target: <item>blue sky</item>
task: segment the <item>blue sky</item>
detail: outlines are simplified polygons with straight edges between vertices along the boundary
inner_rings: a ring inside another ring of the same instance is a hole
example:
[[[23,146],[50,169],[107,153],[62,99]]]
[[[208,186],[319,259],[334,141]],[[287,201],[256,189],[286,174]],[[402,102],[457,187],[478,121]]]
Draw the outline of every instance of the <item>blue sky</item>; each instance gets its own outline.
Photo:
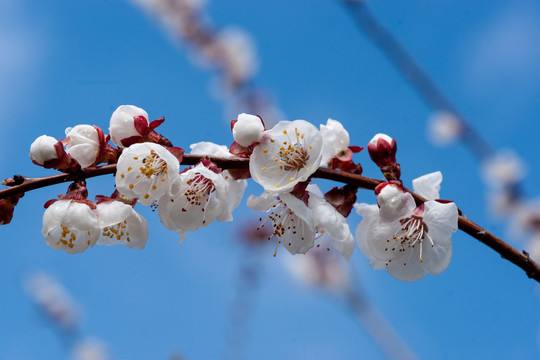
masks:
[[[44,202],[65,192],[64,184],[26,194],[18,206],[12,223],[1,228],[0,250],[0,359],[68,359],[67,344],[37,311],[23,289],[22,280],[35,269],[43,269],[63,283],[83,310],[81,333],[106,341],[114,359],[162,359],[179,352],[189,360],[221,358],[226,346],[239,269],[251,260],[259,264],[259,282],[246,300],[253,306],[246,324],[244,351],[249,359],[383,359],[382,354],[340,300],[294,281],[282,264],[288,254],[282,248],[274,260],[272,246],[253,252],[238,246],[238,226],[255,215],[243,205],[234,213],[235,223],[216,224],[191,234],[181,246],[177,246],[178,235],[164,228],[151,210],[137,207],[150,223],[150,238],[145,250],[135,251],[120,247],[95,247],[80,255],[68,255],[49,248],[40,234]],[[3,178],[16,174],[43,176],[54,172],[33,166],[28,158],[29,144],[44,133],[61,139],[66,127],[87,122],[107,129],[110,116],[119,104],[132,104],[144,108],[152,118],[167,117],[160,129],[175,145],[188,148],[191,143],[205,140],[225,144],[233,142],[222,100],[210,94],[215,75],[195,65],[182,45],[174,42],[150,16],[130,2],[101,0],[72,2],[55,0],[46,2],[0,0],[0,120],[4,128],[4,154],[0,159]],[[426,138],[426,122],[431,113],[377,49],[360,33],[337,1],[210,1],[205,10],[216,27],[235,25],[251,33],[260,59],[256,84],[272,93],[286,120],[305,119],[317,125],[331,117],[344,123],[354,145],[365,145],[375,133],[384,132],[397,138],[404,182],[437,169],[444,173],[441,196],[453,200],[472,219],[521,248],[526,244],[507,237],[509,230],[486,209],[486,191],[476,161],[459,145],[437,149]],[[529,169],[524,187],[530,199],[537,196],[539,126],[540,56],[540,5],[533,1],[483,1],[465,2],[413,0],[404,2],[373,0],[368,5],[496,149],[510,147],[518,152]],[[383,271],[373,271],[357,248],[350,263],[370,299],[421,359],[477,358],[539,358],[540,319],[538,287],[523,272],[475,240],[458,231],[453,238],[454,257],[448,271],[436,277],[429,276],[413,285],[396,281]],[[90,196],[112,193],[112,176],[89,180]],[[356,155],[367,176],[380,177],[364,152]],[[359,194],[360,201],[375,202],[374,196],[365,190]],[[348,221],[353,230],[361,219],[353,213]],[[252,183],[247,191],[258,195],[262,188]]]

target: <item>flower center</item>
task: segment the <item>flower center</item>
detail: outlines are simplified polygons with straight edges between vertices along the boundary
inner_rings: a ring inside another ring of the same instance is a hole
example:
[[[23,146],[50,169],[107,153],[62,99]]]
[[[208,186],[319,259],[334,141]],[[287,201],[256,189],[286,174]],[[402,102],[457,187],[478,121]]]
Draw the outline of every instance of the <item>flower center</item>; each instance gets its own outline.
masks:
[[[278,199],[278,203],[274,204],[268,211],[267,209],[268,214],[264,219],[260,217],[261,225],[257,229],[258,232],[269,221],[271,221],[272,227],[272,233],[268,236],[267,240],[269,240],[275,235],[278,239],[273,257],[276,257],[279,245],[285,236],[286,232],[291,232],[294,236],[297,232],[298,219],[294,212],[287,207],[282,201]],[[300,240],[304,240],[303,235]],[[292,242],[287,245],[291,246]]]
[[[402,226],[392,236],[387,242],[388,247],[384,249],[387,251],[391,250],[395,251],[397,246],[398,253],[403,253],[408,250],[412,250],[417,244],[420,248],[419,261],[423,263],[422,252],[423,242],[426,237],[431,243],[431,247],[433,247],[434,243],[428,233],[428,226],[423,221],[423,217],[420,215],[413,215],[411,217],[400,220]],[[410,259],[410,256],[403,264],[405,267]]]
[[[148,178],[162,174],[162,173],[167,174],[167,163],[163,160],[156,154],[154,150],[151,150],[151,153],[142,159],[142,164],[140,168],[139,167],[140,172]],[[139,157],[134,157],[135,161]]]
[[[60,224],[61,228],[62,228],[62,232],[58,241],[57,245],[63,244],[61,245],[67,246],[70,248],[74,248],[74,243],[76,240],[76,232],[71,231],[68,227],[62,224]]]
[[[288,140],[283,141],[283,145],[279,148],[279,152],[280,164],[282,164],[284,170],[288,171],[300,169],[304,167],[309,159],[309,155],[303,143],[304,135],[299,133],[297,128],[295,128],[295,139],[291,139],[286,130],[283,131],[283,134],[288,136]]]
[[[127,221],[125,220],[123,221],[111,226],[105,227],[103,229],[102,235],[106,237],[108,237],[112,239],[117,238],[115,239],[119,241],[121,240],[125,237],[127,242],[131,241],[129,232],[126,229],[127,225]]]
[[[215,186],[213,182],[209,179],[198,173],[192,179],[185,181],[188,187],[183,194],[187,201],[187,205],[180,210],[183,212],[187,212],[190,207],[193,206],[199,207],[202,206],[201,210],[204,214],[202,223],[205,224],[206,222],[206,214],[204,213],[209,202],[209,197],[211,193],[215,191]],[[205,203],[203,207],[202,204],[203,198],[205,198]]]

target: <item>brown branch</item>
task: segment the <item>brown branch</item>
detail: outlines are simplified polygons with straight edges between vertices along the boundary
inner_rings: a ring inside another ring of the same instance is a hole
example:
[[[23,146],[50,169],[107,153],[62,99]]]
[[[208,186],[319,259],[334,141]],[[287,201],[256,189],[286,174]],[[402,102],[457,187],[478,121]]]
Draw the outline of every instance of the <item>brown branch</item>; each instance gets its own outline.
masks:
[[[504,258],[524,270],[528,277],[540,282],[540,266],[530,258],[526,252],[520,252],[501,239],[467,218],[460,212],[458,223],[459,229],[486,245],[498,253]],[[0,190],[0,199],[56,184],[72,181],[77,177],[89,178],[114,173],[116,169],[116,164],[84,169],[84,173],[74,175],[65,173],[46,177],[34,178],[24,178],[24,183]],[[312,177],[326,179],[354,185],[364,189],[372,190],[383,181],[327,168],[319,168]],[[249,159],[235,158],[222,158],[198,155],[184,155],[182,165],[196,165],[204,156],[224,169],[249,169]],[[428,200],[407,189],[412,194],[418,205]]]

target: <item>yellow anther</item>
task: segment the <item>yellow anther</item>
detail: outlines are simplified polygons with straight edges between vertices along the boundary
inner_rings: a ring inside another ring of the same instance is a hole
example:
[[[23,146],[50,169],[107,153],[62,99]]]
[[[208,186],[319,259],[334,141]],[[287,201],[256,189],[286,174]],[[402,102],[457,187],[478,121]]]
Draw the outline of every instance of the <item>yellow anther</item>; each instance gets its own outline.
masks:
[[[122,172],[120,175],[122,179],[125,177],[125,176]]]
[[[283,130],[283,134],[285,134],[286,136],[287,132],[286,130],[285,130]]]
[[[268,150],[266,149],[263,150],[264,153],[268,153]]]
[[[129,184],[129,188],[132,189],[134,188],[134,185],[133,184]]]

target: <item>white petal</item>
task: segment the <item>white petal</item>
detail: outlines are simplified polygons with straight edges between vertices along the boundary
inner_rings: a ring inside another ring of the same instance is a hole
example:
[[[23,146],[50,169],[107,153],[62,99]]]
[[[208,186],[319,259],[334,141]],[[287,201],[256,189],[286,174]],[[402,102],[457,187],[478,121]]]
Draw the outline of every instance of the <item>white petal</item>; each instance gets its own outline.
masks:
[[[329,203],[324,199],[310,192],[309,201],[309,208],[313,213],[316,225],[329,235],[332,239],[332,246],[348,261],[354,249],[354,239],[351,233],[346,219]]]
[[[289,252],[293,255],[298,254],[302,254],[306,252],[314,246],[315,232],[308,224],[299,217],[292,215],[290,223],[291,229],[286,231],[284,236],[280,238],[281,242]]]
[[[380,217],[382,221],[391,222],[409,216],[416,207],[414,199],[410,193],[406,193],[402,189],[395,185],[389,184],[382,189],[377,198],[377,202],[380,208]]]
[[[214,143],[210,142],[199,142],[190,145],[191,152],[189,153],[196,155],[207,155],[219,157],[228,158],[232,156],[232,155],[226,145],[218,145]]]
[[[386,261],[399,258],[401,255],[400,249],[402,248],[401,242],[393,239],[393,235],[399,230],[401,226],[400,222],[397,220],[393,222],[384,222],[380,221],[373,223],[368,230],[367,241],[369,248],[375,258],[382,261]]]
[[[315,228],[314,218],[312,213],[302,200],[301,200],[289,193],[282,193],[279,197],[287,206],[290,209],[294,212],[296,216],[300,217],[311,229]]]
[[[450,241],[451,234],[458,230],[458,212],[456,204],[452,202],[450,203],[440,203],[436,201],[428,201],[424,203],[425,208],[423,217],[425,222],[429,228],[429,232],[431,236],[435,235],[442,241],[445,239],[444,241]]]
[[[329,118],[326,125],[320,125],[320,130],[322,135],[323,141],[322,159],[321,162],[323,164],[327,164],[328,162],[342,151],[347,149],[350,141],[348,132],[344,128],[340,122]]]
[[[415,247],[405,252],[402,257],[395,259],[389,261],[386,267],[387,272],[393,277],[398,280],[404,281],[411,282],[417,281],[423,278],[427,273],[419,259],[419,247]]]
[[[428,174],[427,174],[413,180],[413,188],[416,193],[424,197],[429,200],[439,199],[440,185],[442,181],[442,172],[438,171]]]
[[[424,221],[429,228],[428,234],[431,239],[424,239],[423,256],[423,267],[430,273],[434,275],[440,274],[449,266],[452,255],[452,246],[451,239],[452,233],[457,230],[458,213],[456,205],[453,203],[442,204],[434,201],[429,201],[425,203]],[[430,245],[433,240],[433,247]]]
[[[273,193],[263,192],[260,196],[250,195],[247,200],[247,206],[251,209],[261,211],[266,211],[270,209],[273,205],[278,204],[278,201]]]
[[[377,205],[372,205],[364,203],[356,204],[354,206],[358,214],[362,216],[362,220],[357,227],[355,234],[356,240],[358,246],[362,252],[369,260],[374,261],[377,266],[375,268],[384,268],[384,262],[376,259],[373,255],[368,245],[368,235],[369,229],[372,225],[378,221],[379,213],[379,209]]]

